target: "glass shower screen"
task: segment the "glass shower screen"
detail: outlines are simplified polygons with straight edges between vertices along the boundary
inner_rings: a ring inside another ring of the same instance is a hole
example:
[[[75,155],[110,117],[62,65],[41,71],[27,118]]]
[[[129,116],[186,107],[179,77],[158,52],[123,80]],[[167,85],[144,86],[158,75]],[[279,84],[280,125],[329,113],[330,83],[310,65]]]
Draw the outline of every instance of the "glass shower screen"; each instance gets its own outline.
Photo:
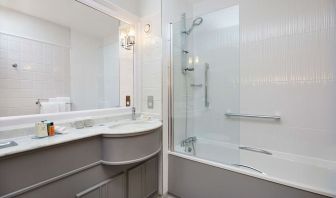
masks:
[[[189,18],[184,13],[181,17],[181,20],[171,25],[171,38],[172,53],[171,57],[172,107],[172,149],[177,152],[198,157],[204,159],[227,164],[239,164],[239,146],[240,138],[239,119],[229,118],[224,115],[228,112],[239,113],[240,108],[239,69],[239,5],[227,8],[203,15]]]

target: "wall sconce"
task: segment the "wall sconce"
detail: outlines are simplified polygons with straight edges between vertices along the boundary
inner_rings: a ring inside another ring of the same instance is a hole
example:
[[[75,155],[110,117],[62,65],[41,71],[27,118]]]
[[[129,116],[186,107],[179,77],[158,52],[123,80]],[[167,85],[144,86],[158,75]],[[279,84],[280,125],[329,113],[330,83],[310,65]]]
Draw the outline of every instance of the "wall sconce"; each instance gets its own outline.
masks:
[[[121,45],[124,49],[129,50],[133,49],[132,48],[135,44],[135,34],[134,30],[130,30],[127,34],[123,33],[122,33],[120,37],[121,37]]]

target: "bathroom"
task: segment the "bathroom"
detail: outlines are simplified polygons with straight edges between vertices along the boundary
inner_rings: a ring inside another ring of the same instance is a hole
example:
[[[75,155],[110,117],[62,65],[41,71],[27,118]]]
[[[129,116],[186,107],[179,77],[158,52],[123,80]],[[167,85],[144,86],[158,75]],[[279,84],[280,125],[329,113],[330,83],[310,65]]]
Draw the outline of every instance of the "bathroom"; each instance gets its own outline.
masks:
[[[138,198],[152,197],[183,198],[307,198],[336,197],[336,35],[336,0],[107,0],[0,0],[0,198],[23,197]]]

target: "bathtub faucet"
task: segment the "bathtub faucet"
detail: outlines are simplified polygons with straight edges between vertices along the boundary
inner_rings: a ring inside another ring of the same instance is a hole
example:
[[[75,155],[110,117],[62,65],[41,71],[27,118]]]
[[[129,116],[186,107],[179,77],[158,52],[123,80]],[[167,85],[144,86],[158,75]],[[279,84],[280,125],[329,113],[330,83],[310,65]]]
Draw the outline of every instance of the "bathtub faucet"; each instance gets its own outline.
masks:
[[[136,111],[135,107],[132,107],[132,120],[136,120]]]
[[[194,137],[189,137],[185,139],[181,142],[181,147],[184,147],[184,151],[187,153],[191,153],[195,156],[196,155],[195,144],[196,140],[197,140],[196,136],[192,136]]]
[[[181,146],[183,147],[188,146],[191,144],[195,143],[197,139],[196,136],[192,136],[194,137],[189,137],[185,139],[181,142]]]

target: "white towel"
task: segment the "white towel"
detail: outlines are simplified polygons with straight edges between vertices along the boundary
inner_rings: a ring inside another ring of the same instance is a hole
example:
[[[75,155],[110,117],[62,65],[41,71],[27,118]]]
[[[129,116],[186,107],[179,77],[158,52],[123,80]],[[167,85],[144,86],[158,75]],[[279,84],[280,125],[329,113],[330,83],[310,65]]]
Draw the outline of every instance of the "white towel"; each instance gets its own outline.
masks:
[[[54,98],[49,98],[49,101],[52,102],[59,103],[59,112],[67,112],[71,111],[71,104],[70,97],[58,97]]]
[[[41,102],[40,105],[41,105],[40,108],[40,113],[43,114],[51,113],[55,113],[59,112],[59,103],[55,102]]]

